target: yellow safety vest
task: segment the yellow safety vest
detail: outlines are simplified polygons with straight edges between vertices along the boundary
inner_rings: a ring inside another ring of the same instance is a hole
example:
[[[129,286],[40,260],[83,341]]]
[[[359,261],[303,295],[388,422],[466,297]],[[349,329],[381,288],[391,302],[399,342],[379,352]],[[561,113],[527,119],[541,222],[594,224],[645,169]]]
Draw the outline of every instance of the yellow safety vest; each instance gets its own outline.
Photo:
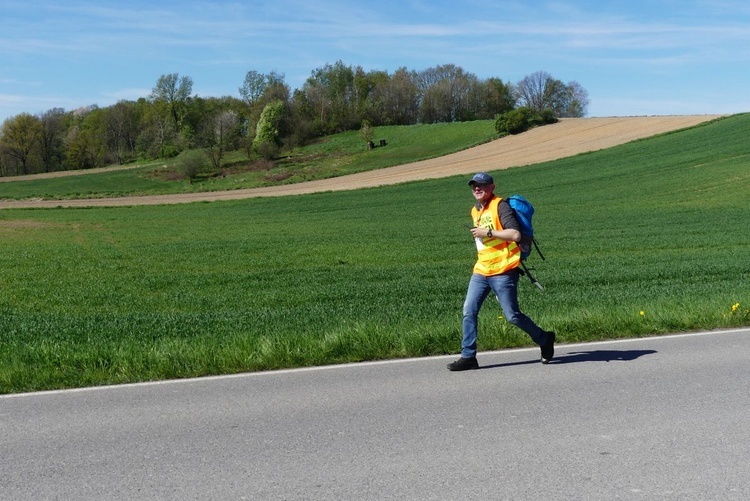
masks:
[[[495,237],[490,238],[486,237],[475,238],[478,254],[478,259],[473,269],[474,273],[486,276],[491,276],[500,274],[519,266],[520,262],[521,250],[516,243],[499,239]],[[471,214],[475,227],[483,228],[500,231],[503,229],[498,214],[498,207],[502,199],[495,195],[483,209],[472,208]]]

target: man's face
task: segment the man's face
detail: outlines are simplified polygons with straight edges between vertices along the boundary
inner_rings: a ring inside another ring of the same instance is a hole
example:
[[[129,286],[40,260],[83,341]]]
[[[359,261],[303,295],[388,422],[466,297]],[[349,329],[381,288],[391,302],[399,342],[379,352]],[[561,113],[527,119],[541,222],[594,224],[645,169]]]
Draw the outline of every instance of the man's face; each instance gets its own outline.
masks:
[[[487,201],[492,198],[494,189],[494,184],[484,184],[474,183],[471,187],[474,196],[477,201],[483,203]]]

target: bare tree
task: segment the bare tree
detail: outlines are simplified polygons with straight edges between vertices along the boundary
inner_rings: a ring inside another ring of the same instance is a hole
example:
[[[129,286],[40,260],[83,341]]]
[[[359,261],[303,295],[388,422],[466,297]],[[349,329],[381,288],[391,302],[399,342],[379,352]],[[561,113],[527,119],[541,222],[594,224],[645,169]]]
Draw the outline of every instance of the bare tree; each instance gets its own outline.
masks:
[[[554,79],[551,75],[543,71],[539,71],[523,78],[516,86],[516,92],[521,105],[540,113],[547,109],[552,110],[557,117],[580,117],[586,114],[588,103],[588,95],[581,85],[574,81],[566,85],[562,81]]]
[[[61,168],[64,160],[64,139],[67,127],[66,123],[66,114],[63,108],[54,108],[42,114],[40,118],[43,125],[43,130],[41,139],[43,167],[46,172],[58,170]]]
[[[216,170],[220,170],[222,166],[222,160],[226,151],[233,149],[233,142],[236,140],[238,132],[238,120],[237,113],[231,110],[219,112],[210,122],[209,142],[206,148],[206,151]]]
[[[108,109],[106,116],[106,136],[107,148],[109,155],[113,157],[118,164],[121,164],[135,156],[136,141],[138,136],[138,123],[139,119],[134,103],[125,101],[121,101]]]
[[[589,99],[587,91],[576,81],[572,81],[568,83],[566,90],[568,99],[565,104],[565,108],[559,116],[564,117],[584,117],[588,112]]]
[[[538,71],[524,77],[516,86],[519,101],[521,105],[529,108],[535,111],[540,112],[547,108],[551,108],[551,104],[550,99],[553,92],[554,80],[549,73],[542,71]]]

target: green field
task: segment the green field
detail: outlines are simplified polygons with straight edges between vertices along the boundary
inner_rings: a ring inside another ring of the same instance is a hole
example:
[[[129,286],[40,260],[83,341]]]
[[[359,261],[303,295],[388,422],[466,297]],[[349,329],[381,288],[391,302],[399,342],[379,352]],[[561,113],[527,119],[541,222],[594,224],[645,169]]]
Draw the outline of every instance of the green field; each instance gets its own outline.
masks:
[[[149,207],[0,210],[0,392],[5,393],[459,352],[461,306],[476,250],[464,226],[473,199],[463,176],[365,190],[227,202]],[[523,280],[520,293],[522,308],[544,328],[557,330],[560,343],[744,325],[750,325],[750,241],[748,237],[750,178],[750,115],[737,115],[690,129],[549,163],[494,172],[500,193],[523,193],[535,204],[537,233],[547,260],[531,259],[544,293]],[[529,337],[506,323],[496,302],[488,301],[480,316],[480,350],[530,345]]]

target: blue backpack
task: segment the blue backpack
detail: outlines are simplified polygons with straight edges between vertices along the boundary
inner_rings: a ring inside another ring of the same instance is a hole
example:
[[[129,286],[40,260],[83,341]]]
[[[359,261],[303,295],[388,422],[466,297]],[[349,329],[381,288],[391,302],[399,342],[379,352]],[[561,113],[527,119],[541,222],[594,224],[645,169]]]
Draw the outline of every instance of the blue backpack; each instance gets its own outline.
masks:
[[[514,211],[519,224],[522,237],[518,244],[521,250],[521,263],[522,273],[528,276],[532,283],[541,290],[544,290],[543,286],[535,279],[527,267],[525,263],[534,247],[543,261],[545,259],[534,236],[532,221],[532,217],[534,213],[534,207],[526,198],[521,195],[512,195],[506,199],[510,206]]]

